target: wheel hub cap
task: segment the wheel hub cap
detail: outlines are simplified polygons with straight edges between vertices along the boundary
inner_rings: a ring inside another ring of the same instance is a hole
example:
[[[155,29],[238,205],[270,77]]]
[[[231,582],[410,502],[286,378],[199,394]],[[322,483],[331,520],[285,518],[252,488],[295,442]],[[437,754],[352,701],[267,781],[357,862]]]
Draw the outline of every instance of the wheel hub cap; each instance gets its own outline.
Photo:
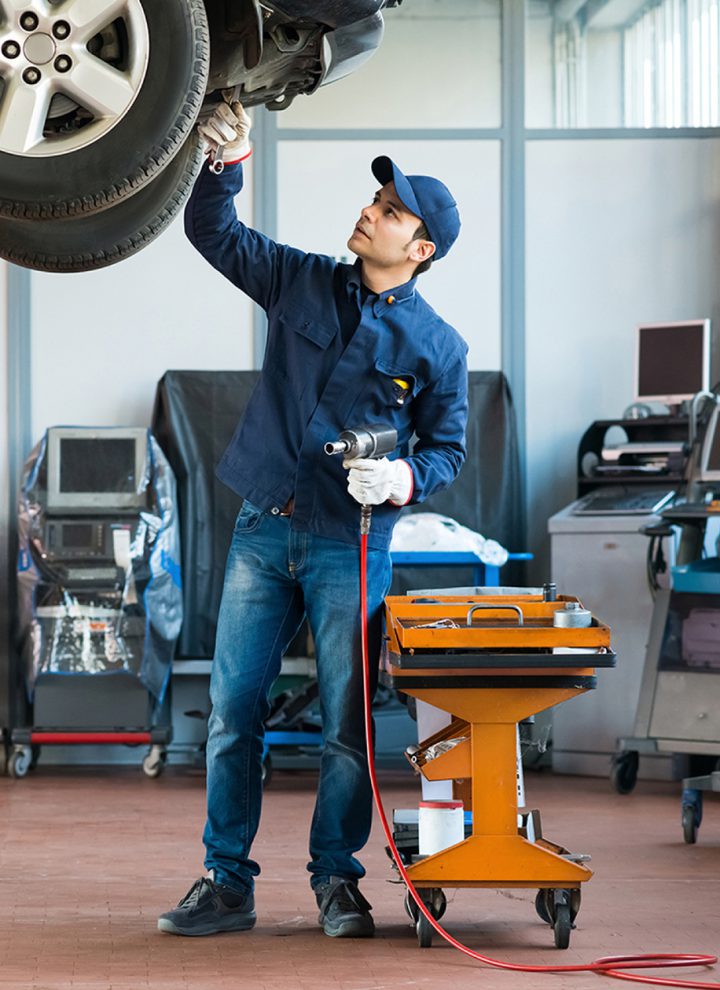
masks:
[[[51,35],[38,33],[30,36],[25,43],[23,51],[26,59],[35,65],[44,65],[51,61],[55,54],[56,50],[56,45]]]

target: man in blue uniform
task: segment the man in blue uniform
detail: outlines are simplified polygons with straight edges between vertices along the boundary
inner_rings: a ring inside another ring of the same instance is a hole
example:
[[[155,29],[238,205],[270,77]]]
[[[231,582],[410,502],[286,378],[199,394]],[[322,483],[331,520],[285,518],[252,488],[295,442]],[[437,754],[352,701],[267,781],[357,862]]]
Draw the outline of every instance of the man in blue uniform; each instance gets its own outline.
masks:
[[[250,121],[239,103],[220,105],[199,129],[226,167],[220,175],[203,170],[186,209],[186,234],[206,260],[268,313],[268,337],[262,373],[242,419],[218,467],[218,477],[243,498],[229,550],[212,671],[207,766],[206,876],[196,882],[178,906],[158,919],[160,931],[191,936],[250,929],[255,923],[253,885],[260,868],[249,856],[260,818],[263,723],[269,712],[268,696],[286,648],[306,615],[314,638],[324,741],[316,803],[311,825],[309,870],[325,934],[338,937],[373,935],[374,922],[357,882],[366,873],[355,855],[366,843],[371,826],[372,800],[364,741],[358,561],[360,503],[375,506],[368,542],[368,604],[370,657],[379,657],[383,601],[392,578],[388,546],[401,507],[450,486],[464,461],[467,412],[467,344],[416,292],[416,276],[448,252],[461,227],[456,205],[448,189],[434,177],[404,174],[388,157],[375,158],[371,168],[380,186],[371,204],[363,208],[347,245],[359,259],[353,265],[279,244],[238,221],[233,201],[243,184],[243,162],[249,155]],[[390,458],[342,461],[323,452],[342,430],[369,424],[395,427],[399,444]]]

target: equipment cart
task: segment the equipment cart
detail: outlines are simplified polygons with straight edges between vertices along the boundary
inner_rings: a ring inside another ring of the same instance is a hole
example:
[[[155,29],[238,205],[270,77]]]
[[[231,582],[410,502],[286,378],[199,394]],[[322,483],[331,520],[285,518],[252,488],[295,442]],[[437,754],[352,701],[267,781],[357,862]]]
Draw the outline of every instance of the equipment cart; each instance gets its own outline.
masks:
[[[423,858],[409,848],[407,826],[395,829],[410,876],[434,917],[440,918],[445,909],[444,887],[537,888],[536,911],[553,928],[556,947],[566,949],[579,907],[581,886],[593,875],[581,857],[542,836],[539,812],[524,815],[519,828],[516,780],[517,724],[530,716],[596,687],[596,667],[614,667],[616,657],[610,648],[610,630],[571,597],[555,597],[548,588],[544,594],[489,595],[420,597],[402,596],[386,598],[386,639],[381,668],[381,680],[395,689],[452,714],[452,722],[407,754],[414,766],[427,780],[454,779],[454,795],[471,814],[470,833],[462,842]],[[405,904],[415,923],[420,946],[431,945],[433,929],[408,898]]]
[[[659,590],[655,598],[633,735],[620,738],[612,769],[612,781],[619,793],[628,793],[635,787],[639,755],[661,753],[682,754],[691,762],[690,777],[707,771],[706,763],[712,764],[720,755],[720,557],[703,558],[706,528],[710,520],[720,518],[720,503],[682,503],[662,512],[663,525],[655,527],[648,534],[663,537],[671,535],[671,527],[680,527],[680,536],[675,565],[672,569],[672,588]],[[702,816],[700,788],[688,788],[697,794],[683,796],[683,827],[687,841],[693,841]]]
[[[18,664],[13,681],[17,707],[7,767],[12,777],[23,778],[35,764],[44,745],[111,745],[150,746],[142,764],[146,776],[157,777],[162,771],[170,737],[168,686],[174,647],[183,620],[175,479],[152,433],[139,427],[94,427],[50,427],[26,461],[18,504],[17,613],[16,617]]]

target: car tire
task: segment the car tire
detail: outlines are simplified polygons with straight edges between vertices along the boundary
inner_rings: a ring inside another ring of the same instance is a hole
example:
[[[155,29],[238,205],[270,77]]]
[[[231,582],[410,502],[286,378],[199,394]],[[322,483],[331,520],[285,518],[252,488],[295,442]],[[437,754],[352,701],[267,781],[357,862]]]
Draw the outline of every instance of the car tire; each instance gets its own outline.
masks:
[[[96,7],[48,6],[38,0],[29,0],[16,24],[4,23],[2,33],[19,53],[13,60],[7,58],[8,41],[2,47],[4,84],[0,98],[0,216],[32,220],[100,212],[131,196],[166,167],[181,148],[195,122],[205,94],[209,64],[209,35],[204,0],[97,0]],[[35,88],[26,84],[29,42],[54,47],[54,61],[29,66],[41,79]],[[64,10],[79,9],[78,19],[92,9],[92,28],[73,25],[68,18],[60,28],[70,33],[67,42],[54,39]],[[115,19],[89,42],[69,43],[75,38],[86,37],[102,19],[104,12]],[[40,21],[35,38],[20,23],[29,13]],[[57,66],[64,50],[72,67],[61,73]],[[56,86],[64,86],[61,104],[51,94]],[[27,118],[16,109],[27,109]]]
[[[166,168],[134,195],[97,214],[68,218],[60,218],[30,221],[0,217],[0,257],[21,266],[47,272],[65,273],[90,271],[116,263],[139,251],[157,237],[177,215],[192,190],[195,178],[204,159],[202,141],[193,133]]]

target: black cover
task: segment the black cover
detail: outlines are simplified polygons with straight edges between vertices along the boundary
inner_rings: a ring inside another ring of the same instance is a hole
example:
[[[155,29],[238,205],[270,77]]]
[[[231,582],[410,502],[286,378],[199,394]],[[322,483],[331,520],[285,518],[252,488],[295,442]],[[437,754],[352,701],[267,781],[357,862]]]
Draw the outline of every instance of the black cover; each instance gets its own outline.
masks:
[[[214,477],[214,469],[233,433],[259,375],[258,371],[167,371],[158,385],[151,429],[176,473],[181,533],[184,609],[185,617],[176,655],[180,657],[212,657],[216,620],[222,588],[225,560],[235,519],[241,500]],[[523,550],[518,451],[514,411],[507,381],[502,373],[477,371],[469,374],[468,458],[457,481],[449,490],[437,494],[409,511],[431,511],[444,514],[515,551]],[[408,588],[472,584],[472,569],[402,568],[396,569],[392,593],[403,593]],[[517,568],[515,574],[503,572],[503,581],[518,583]]]

